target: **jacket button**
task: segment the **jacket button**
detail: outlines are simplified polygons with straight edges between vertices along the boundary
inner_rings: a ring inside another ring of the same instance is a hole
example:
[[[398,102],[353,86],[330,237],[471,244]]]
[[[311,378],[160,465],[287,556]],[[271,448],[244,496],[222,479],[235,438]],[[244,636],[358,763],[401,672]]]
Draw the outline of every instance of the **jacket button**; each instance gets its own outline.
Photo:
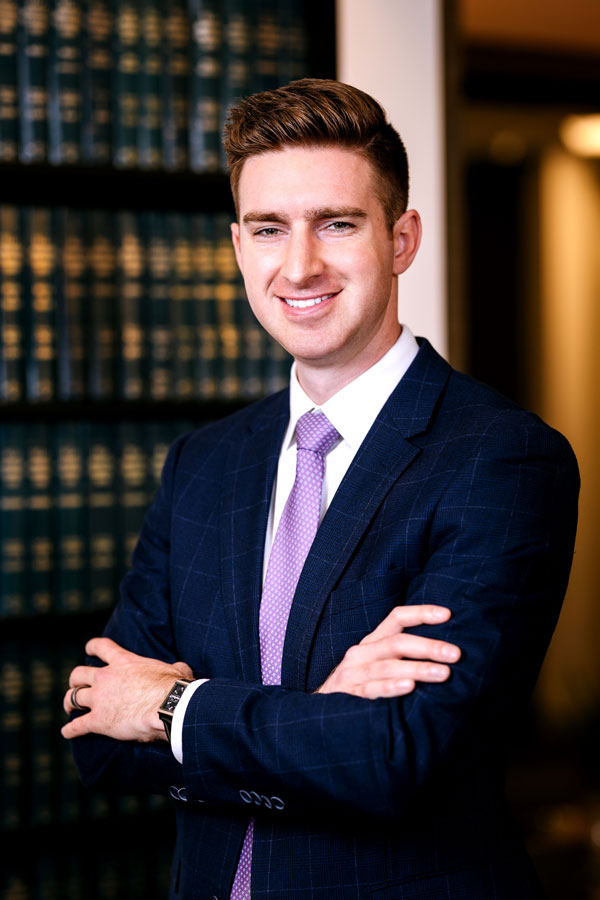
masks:
[[[252,798],[248,792],[244,790],[240,790],[239,795],[243,802],[248,803],[246,804],[252,803]]]

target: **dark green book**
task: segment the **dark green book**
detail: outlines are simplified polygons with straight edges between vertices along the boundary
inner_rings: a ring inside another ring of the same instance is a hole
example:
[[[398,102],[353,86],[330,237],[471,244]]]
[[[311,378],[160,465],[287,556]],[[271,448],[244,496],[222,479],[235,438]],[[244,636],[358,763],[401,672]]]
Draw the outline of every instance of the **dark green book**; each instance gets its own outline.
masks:
[[[116,432],[117,444],[117,474],[120,535],[119,566],[121,578],[131,566],[131,555],[136,544],[145,513],[150,501],[148,478],[148,459],[144,431],[138,424],[120,423]]]
[[[292,80],[305,77],[310,74],[308,70],[308,55],[307,50],[308,42],[303,0],[279,0],[279,10],[278,15],[281,34],[278,63],[278,78],[280,84],[286,84]]]
[[[20,143],[19,159],[23,162],[43,162],[47,156],[48,42],[49,10],[48,0],[19,0],[18,7],[19,11],[17,36]]]
[[[140,11],[141,38],[140,43],[140,63],[138,141],[138,160],[140,168],[159,168],[162,163],[162,104],[161,89],[162,57],[161,53],[164,36],[163,17],[164,4],[157,0],[145,0]]]
[[[184,170],[189,164],[188,132],[189,110],[190,67],[190,24],[186,0],[170,0],[165,9],[163,55],[163,123],[162,127],[163,139],[163,166],[169,170]]]
[[[16,0],[0,0],[0,162],[11,162],[16,160],[18,156],[18,97],[17,74],[17,31],[18,9]]]
[[[71,423],[59,423],[53,430],[55,486],[53,510],[54,568],[54,606],[59,612],[74,612],[82,610],[86,607],[87,539],[87,499],[85,461],[89,439],[89,427],[83,422]]]
[[[48,613],[54,608],[53,585],[54,553],[52,530],[53,469],[48,430],[47,426],[37,424],[28,426],[27,433],[26,464],[26,562],[27,612],[33,615]]]
[[[140,79],[140,18],[141,0],[115,0],[114,94],[113,149],[113,161],[116,166],[128,168],[135,167],[138,162],[138,149],[137,145],[140,111],[139,83]]]
[[[220,375],[218,392],[220,396],[226,399],[234,399],[241,396],[241,336],[239,324],[236,315],[236,309],[238,302],[238,270],[230,235],[230,216],[220,213],[215,216],[215,294],[217,309],[219,336]]]
[[[221,122],[220,98],[223,67],[223,26],[220,0],[189,0],[189,10],[191,21],[191,64],[189,121],[190,165],[194,171],[217,171],[220,164],[221,142],[220,128]]]
[[[228,110],[238,100],[251,92],[252,39],[250,9],[245,0],[222,0],[224,34],[223,49],[223,67],[221,89],[221,113],[220,134],[222,132]],[[221,168],[226,169],[226,161],[222,145],[220,146]]]
[[[24,825],[23,800],[25,779],[24,774],[24,753],[23,738],[25,707],[25,678],[23,668],[23,650],[17,641],[4,641],[0,663],[0,741],[2,748],[0,759],[1,782],[0,787],[0,829],[6,832],[18,829]]]
[[[117,215],[117,267],[118,311],[119,375],[118,394],[124,399],[140,399],[145,392],[146,383],[145,374],[147,360],[146,351],[146,336],[143,322],[146,318],[146,304],[143,294],[146,259],[140,229],[140,216],[134,212],[120,211]]]
[[[112,0],[83,0],[83,18],[82,39],[85,64],[82,73],[82,160],[94,164],[108,164],[112,158],[112,129],[113,109],[112,105],[113,85],[113,39],[114,13]]]
[[[174,345],[174,366],[173,395],[179,399],[189,399],[194,395],[195,383],[195,309],[193,291],[194,286],[193,277],[192,246],[189,225],[189,217],[184,214],[174,213],[169,215],[169,227],[171,235],[171,252],[173,263],[170,297],[171,323]]]
[[[82,210],[64,209],[54,210],[55,226],[53,230],[56,237],[57,248],[56,297],[57,344],[57,397],[62,400],[82,400],[86,394],[87,384],[87,361],[89,350],[88,334],[89,284],[85,237],[86,215]]]
[[[60,738],[55,750],[56,756],[57,799],[56,818],[60,823],[74,823],[82,819],[84,811],[84,792],[73,759],[69,742]],[[56,684],[54,703],[55,718],[54,731],[57,735],[66,720],[62,705],[64,694],[68,687],[70,674],[74,667],[84,663],[84,655],[83,646],[76,647],[63,642],[57,647],[54,666],[58,676]],[[70,880],[81,888],[80,884],[73,869],[68,869],[64,874],[63,884],[68,884]],[[65,890],[65,896],[80,897],[85,894]]]
[[[109,212],[93,210],[87,213],[86,241],[87,245],[87,263],[89,271],[89,292],[88,325],[89,342],[88,353],[88,392],[92,399],[105,400],[115,397],[117,392],[117,350],[118,346],[117,323],[118,298],[117,287],[117,254],[114,216]]]
[[[196,346],[195,357],[195,393],[203,399],[212,399],[217,396],[219,372],[219,337],[217,307],[215,293],[215,262],[214,217],[209,214],[201,213],[192,216],[190,221],[193,253],[193,289],[195,316]]]
[[[56,373],[57,351],[55,271],[56,253],[50,209],[38,207],[26,207],[24,211],[24,222],[23,241],[26,252],[26,263],[24,275],[27,330],[26,335],[26,392],[30,401],[49,401],[56,396]]]
[[[116,534],[118,525],[116,503],[116,465],[111,426],[103,423],[93,423],[90,427],[90,435],[87,458],[87,481],[88,487],[87,506],[87,540],[89,548],[87,590],[88,605],[90,609],[108,609],[113,605],[117,595],[117,545]]]
[[[147,317],[148,325],[148,386],[150,398],[154,400],[165,400],[173,395],[175,341],[171,324],[171,288],[173,263],[166,215],[162,213],[142,213],[142,226],[146,259],[144,297],[149,309]]]
[[[252,44],[252,91],[272,90],[280,85],[279,78],[279,58],[282,39],[279,17],[279,0],[249,0],[248,5],[249,11],[252,18],[252,31],[254,38]]]
[[[4,618],[24,615],[26,611],[26,542],[27,538],[26,525],[27,521],[26,490],[25,425],[18,423],[5,423],[0,432],[0,531],[1,551],[0,584],[0,616]]]
[[[56,690],[55,685],[56,675],[48,645],[35,642],[29,649],[30,659],[27,719],[28,743],[27,766],[28,778],[28,810],[27,821],[30,827],[50,824],[53,820],[56,808],[55,795],[55,750],[60,735],[56,734],[54,704]]]
[[[23,278],[24,256],[22,239],[21,210],[15,206],[0,206],[0,400],[12,402],[23,399],[25,391],[25,355]]]
[[[56,164],[71,164],[79,162],[81,157],[81,131],[82,109],[81,79],[82,73],[82,13],[81,4],[72,0],[51,0],[51,9],[49,35],[48,98],[48,153],[49,161]]]

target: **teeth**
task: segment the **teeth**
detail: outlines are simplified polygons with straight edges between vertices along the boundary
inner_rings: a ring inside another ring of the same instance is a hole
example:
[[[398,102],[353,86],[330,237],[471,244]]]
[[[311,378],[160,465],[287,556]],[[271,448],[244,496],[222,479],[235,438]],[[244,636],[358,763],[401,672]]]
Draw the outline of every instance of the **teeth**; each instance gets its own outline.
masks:
[[[295,308],[307,308],[319,304],[333,295],[334,294],[329,294],[321,297],[304,300],[294,300],[286,298],[283,298],[288,306]]]

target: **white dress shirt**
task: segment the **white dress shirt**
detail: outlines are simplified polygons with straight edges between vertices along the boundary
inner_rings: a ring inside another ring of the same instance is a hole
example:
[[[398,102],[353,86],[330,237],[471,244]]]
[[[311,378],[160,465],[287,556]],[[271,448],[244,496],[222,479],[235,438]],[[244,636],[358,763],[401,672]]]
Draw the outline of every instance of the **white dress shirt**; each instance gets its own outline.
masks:
[[[292,365],[290,380],[290,418],[281,448],[276,478],[273,489],[265,543],[263,570],[263,582],[265,576],[273,539],[288,496],[294,483],[296,467],[296,423],[303,414],[312,410],[322,410],[342,437],[326,457],[321,512],[321,520],[358,450],[386,401],[415,358],[419,348],[413,334],[404,325],[400,337],[385,355],[370,368],[344,387],[318,408],[300,386],[296,374],[296,363]],[[187,687],[177,705],[173,717],[171,733],[171,747],[176,760],[183,762],[182,735],[185,712],[193,692],[209,679],[198,679]]]

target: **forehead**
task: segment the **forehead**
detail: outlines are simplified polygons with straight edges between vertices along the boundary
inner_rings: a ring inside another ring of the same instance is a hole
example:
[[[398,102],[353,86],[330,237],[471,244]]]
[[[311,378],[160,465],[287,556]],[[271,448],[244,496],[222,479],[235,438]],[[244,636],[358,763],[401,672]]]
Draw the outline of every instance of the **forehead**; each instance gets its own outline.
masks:
[[[290,147],[253,156],[246,160],[242,169],[238,189],[238,196],[241,218],[247,209],[295,209],[334,205],[347,206],[364,206],[367,211],[376,202],[373,187],[374,174],[370,163],[358,151],[337,147],[318,146],[314,147]]]

